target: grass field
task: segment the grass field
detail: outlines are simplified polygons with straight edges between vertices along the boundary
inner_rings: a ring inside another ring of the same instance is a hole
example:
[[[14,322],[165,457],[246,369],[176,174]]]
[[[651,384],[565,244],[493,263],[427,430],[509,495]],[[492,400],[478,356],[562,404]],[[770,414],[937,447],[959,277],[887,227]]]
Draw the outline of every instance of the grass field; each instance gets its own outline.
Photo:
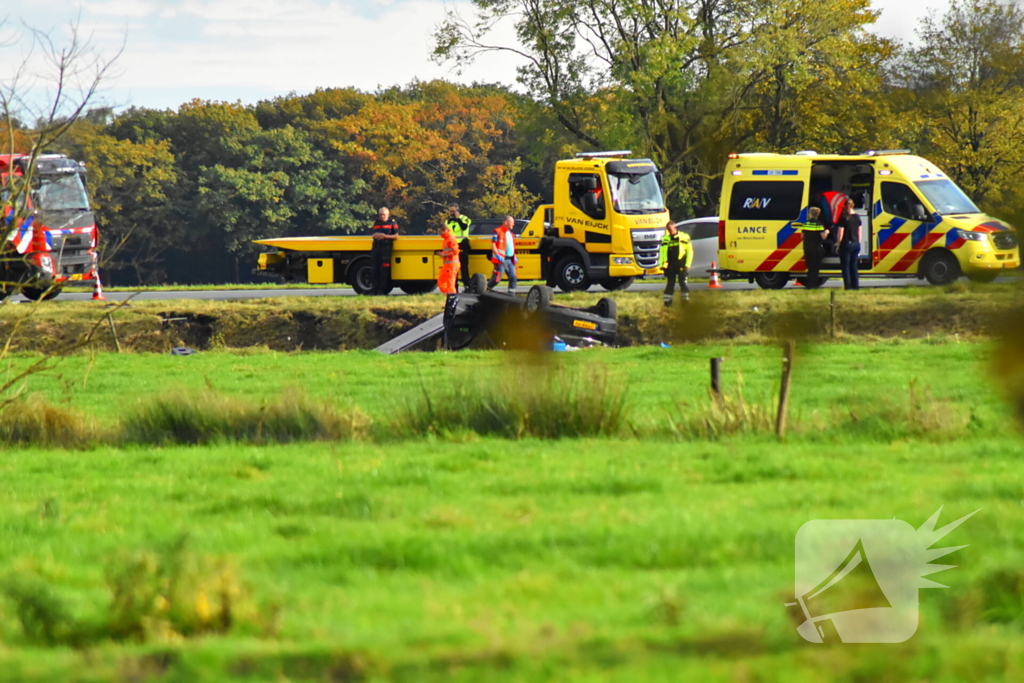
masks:
[[[255,405],[299,392],[312,400],[361,409],[377,428],[356,440],[255,446],[226,442],[203,447],[6,448],[0,462],[0,681],[688,680],[755,681],[1018,681],[1024,673],[1024,511],[1023,445],[1010,408],[993,387],[988,343],[933,339],[803,347],[795,365],[790,436],[783,442],[756,430],[715,439],[684,439],[665,425],[708,413],[708,358],[723,356],[725,399],[735,402],[741,385],[747,410],[769,412],[781,369],[779,349],[755,345],[704,345],[587,351],[556,355],[516,376],[501,366],[530,359],[502,353],[413,354],[387,358],[371,353],[210,352],[186,357],[144,354],[82,354],[66,359],[55,374],[30,379],[29,391],[109,428],[156,397],[214,394]],[[920,631],[904,645],[810,645],[801,640],[783,603],[793,600],[794,535],[811,519],[897,517],[917,527],[943,504],[941,524],[982,508],[940,545],[968,545],[947,560],[959,568],[931,577],[951,588],[922,590]],[[496,439],[463,429],[409,438],[398,429],[426,400],[455,400],[457,384],[495,383],[513,392],[552,373],[580,378],[595,372],[624,391],[625,424],[616,437],[596,439]]]

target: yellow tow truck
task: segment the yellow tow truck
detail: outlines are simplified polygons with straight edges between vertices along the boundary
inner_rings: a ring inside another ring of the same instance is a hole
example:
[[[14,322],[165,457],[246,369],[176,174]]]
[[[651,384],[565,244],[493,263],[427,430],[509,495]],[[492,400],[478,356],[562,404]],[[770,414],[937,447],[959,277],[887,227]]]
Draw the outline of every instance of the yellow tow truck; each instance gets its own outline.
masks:
[[[625,288],[638,276],[661,274],[659,259],[660,244],[669,215],[665,207],[658,168],[650,159],[632,159],[627,151],[580,153],[573,159],[555,162],[553,204],[539,206],[529,221],[517,221],[517,247],[519,280],[542,280],[565,291],[584,290],[594,283],[611,290]],[[279,282],[338,283],[351,285],[360,295],[372,292],[371,236],[288,237],[255,241],[273,250],[259,255],[257,274],[278,278]],[[433,235],[400,235],[392,247],[391,282],[409,294],[434,291],[442,260],[435,252],[441,249],[441,237]],[[476,221],[469,237],[469,273],[490,275],[491,231],[486,221]]]

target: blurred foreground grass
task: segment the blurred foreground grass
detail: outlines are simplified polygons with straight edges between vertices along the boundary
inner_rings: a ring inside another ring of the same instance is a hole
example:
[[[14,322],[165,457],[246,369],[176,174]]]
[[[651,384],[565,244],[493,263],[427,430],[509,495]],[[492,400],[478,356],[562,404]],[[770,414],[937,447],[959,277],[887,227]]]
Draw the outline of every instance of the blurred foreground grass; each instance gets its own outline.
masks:
[[[1024,449],[1009,407],[992,387],[988,343],[919,340],[817,346],[802,349],[793,378],[793,415],[806,426],[784,442],[765,436],[555,439],[496,440],[463,429],[428,436],[256,446],[94,448],[75,451],[7,447],[0,462],[0,681],[439,680],[966,681],[1019,679],[1024,671],[1024,510]],[[218,394],[250,404],[279,399],[298,386],[309,399],[359,409],[381,425],[418,407],[425,394],[451,400],[455,383],[506,377],[498,368],[527,358],[501,353],[413,354],[387,358],[369,352],[284,354],[264,351],[188,356],[98,354],[68,358],[57,375],[31,378],[29,391],[109,425],[158,396]],[[792,600],[794,536],[804,521],[831,518],[902,519],[917,527],[943,504],[941,524],[982,508],[942,545],[968,545],[947,560],[959,567],[931,577],[951,588],[922,590],[920,631],[904,645],[813,646],[800,640],[783,604]],[[624,409],[634,423],[669,421],[688,405],[707,405],[708,357],[725,356],[724,393],[758,403],[771,401],[779,377],[779,350],[760,346],[697,346],[585,351],[547,356],[533,372],[597,373],[625,389]],[[252,616],[215,631],[153,628],[161,609],[143,605],[113,612],[138,616],[135,630],[111,629],[112,584],[146,597],[152,577],[174,576],[160,550],[186,536],[197,567],[232,567],[196,577],[179,622],[206,624],[219,585],[245,596]],[[899,427],[913,393],[926,420],[919,436]],[[106,628],[85,645],[61,641],[71,624]],[[112,569],[140,568],[142,578],[110,582]],[[25,629],[25,624],[51,624],[52,638]],[[29,598],[11,587],[36,586]],[[945,435],[944,421],[960,430]]]

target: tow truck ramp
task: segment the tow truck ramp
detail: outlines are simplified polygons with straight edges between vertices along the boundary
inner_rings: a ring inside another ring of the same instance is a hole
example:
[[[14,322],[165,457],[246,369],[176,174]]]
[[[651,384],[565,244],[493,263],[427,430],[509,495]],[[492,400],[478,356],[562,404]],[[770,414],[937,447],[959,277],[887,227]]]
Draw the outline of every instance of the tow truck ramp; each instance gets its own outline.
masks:
[[[444,313],[442,312],[400,335],[379,346],[374,350],[384,354],[392,355],[406,350],[422,342],[442,334],[444,327]]]

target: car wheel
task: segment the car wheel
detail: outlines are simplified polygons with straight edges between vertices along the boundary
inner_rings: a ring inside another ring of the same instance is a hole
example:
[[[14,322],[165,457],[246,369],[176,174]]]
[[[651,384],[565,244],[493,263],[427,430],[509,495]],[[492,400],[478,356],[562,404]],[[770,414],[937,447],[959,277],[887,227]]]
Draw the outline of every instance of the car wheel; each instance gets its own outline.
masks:
[[[789,272],[757,272],[754,277],[755,282],[763,289],[774,289],[776,290],[784,288],[790,278]]]
[[[553,297],[553,292],[551,288],[541,285],[534,285],[528,291],[523,309],[525,314],[532,314],[545,309],[550,305]]]
[[[483,294],[486,290],[488,281],[486,276],[481,273],[475,273],[470,279],[469,284],[466,288],[466,292],[474,294]]]
[[[594,308],[596,314],[604,318],[617,319],[617,303],[613,298],[605,297],[600,299]]]
[[[586,290],[590,283],[585,264],[580,256],[576,254],[571,254],[562,258],[555,267],[555,282],[559,288],[566,292]]]
[[[959,262],[951,252],[943,250],[938,250],[926,254],[922,262],[921,269],[929,283],[933,285],[945,285],[956,281],[962,274]]]

